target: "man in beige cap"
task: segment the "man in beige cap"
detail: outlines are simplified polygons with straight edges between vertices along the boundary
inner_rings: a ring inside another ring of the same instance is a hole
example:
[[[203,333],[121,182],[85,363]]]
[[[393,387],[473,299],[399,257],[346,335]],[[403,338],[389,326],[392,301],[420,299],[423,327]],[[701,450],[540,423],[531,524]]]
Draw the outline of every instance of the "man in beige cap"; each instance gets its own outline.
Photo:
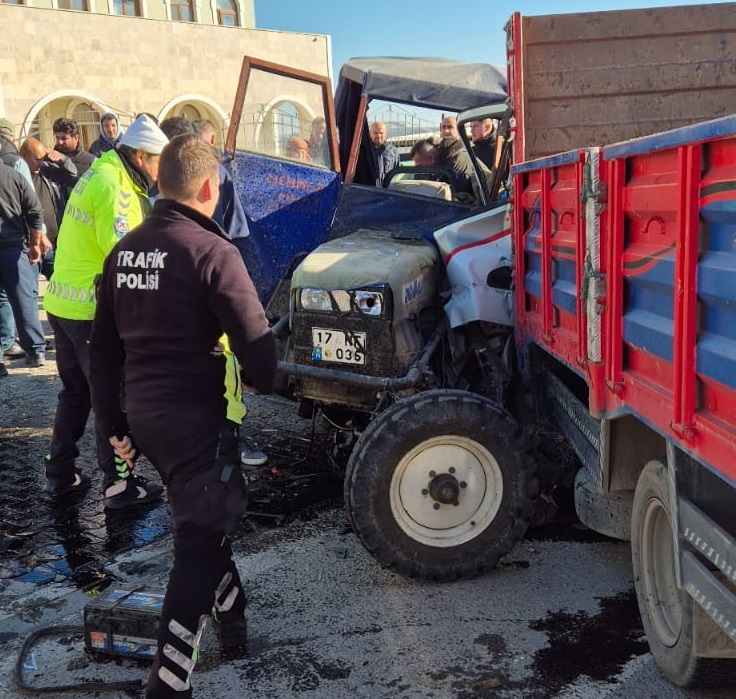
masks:
[[[14,126],[11,121],[6,118],[0,118],[0,142],[10,141],[12,143],[14,139],[15,134],[15,130]]]
[[[104,260],[115,245],[128,231],[140,224],[150,211],[148,191],[157,180],[159,157],[168,139],[151,118],[142,114],[127,130],[116,147],[95,161],[76,185],[69,198],[58,234],[54,273],[44,298],[44,307],[54,332],[58,373],[63,385],[58,402],[49,454],[46,458],[47,495],[56,497],[85,492],[91,479],[76,468],[75,460],[79,453],[76,444],[84,432],[90,408],[88,343],[96,307],[95,281],[102,271]],[[129,462],[116,458],[106,433],[95,423],[95,437],[98,464],[103,473],[104,505],[110,509],[120,509],[150,502],[160,496],[162,488],[132,474]]]
[[[30,171],[26,163],[19,153],[15,145],[14,138],[15,129],[12,123],[6,118],[0,118],[0,160],[22,174],[31,185],[33,184]]]

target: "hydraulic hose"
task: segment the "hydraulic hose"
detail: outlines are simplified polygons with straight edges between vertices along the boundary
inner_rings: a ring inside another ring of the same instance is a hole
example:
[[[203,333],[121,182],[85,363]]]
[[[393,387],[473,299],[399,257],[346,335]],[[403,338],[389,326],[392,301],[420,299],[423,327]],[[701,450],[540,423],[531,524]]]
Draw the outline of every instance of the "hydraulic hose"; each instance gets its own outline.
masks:
[[[54,694],[70,692],[115,691],[127,691],[133,696],[139,696],[143,687],[142,680],[133,680],[110,682],[91,681],[55,686],[33,686],[26,684],[23,675],[23,665],[24,659],[35,642],[44,637],[71,634],[84,636],[84,627],[71,625],[64,625],[41,628],[31,633],[25,641],[19,652],[14,668],[13,679],[19,691],[24,694]]]

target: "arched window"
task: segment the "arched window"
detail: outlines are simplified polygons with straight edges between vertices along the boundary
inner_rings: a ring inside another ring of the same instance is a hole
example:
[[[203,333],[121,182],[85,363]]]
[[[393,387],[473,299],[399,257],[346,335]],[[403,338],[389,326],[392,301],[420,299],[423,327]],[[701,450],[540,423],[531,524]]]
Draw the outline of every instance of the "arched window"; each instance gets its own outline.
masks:
[[[171,12],[171,19],[177,21],[193,21],[194,17],[193,8],[191,0],[171,0],[170,4]]]
[[[292,136],[301,136],[301,131],[299,117],[299,113],[295,105],[287,101],[279,104],[272,112],[272,116],[279,146],[279,152],[283,154],[285,145]]]
[[[185,118],[191,122],[196,120],[202,118],[202,114],[198,108],[191,104],[186,104],[182,105],[179,115]]]
[[[115,15],[134,16],[141,16],[140,7],[138,0],[113,0],[113,10]]]
[[[99,121],[100,113],[96,110],[87,102],[81,102],[74,107],[71,118],[77,122],[80,132],[80,140],[83,148],[87,149],[100,135],[99,128]]]
[[[220,26],[239,26],[237,7],[235,0],[217,0],[217,21]]]
[[[27,132],[23,134],[24,139],[31,137],[36,139],[43,140],[41,136],[39,124],[39,119],[37,115],[31,124]]]
[[[58,5],[59,9],[71,10],[78,11],[89,11],[89,8],[87,0],[58,0]]]

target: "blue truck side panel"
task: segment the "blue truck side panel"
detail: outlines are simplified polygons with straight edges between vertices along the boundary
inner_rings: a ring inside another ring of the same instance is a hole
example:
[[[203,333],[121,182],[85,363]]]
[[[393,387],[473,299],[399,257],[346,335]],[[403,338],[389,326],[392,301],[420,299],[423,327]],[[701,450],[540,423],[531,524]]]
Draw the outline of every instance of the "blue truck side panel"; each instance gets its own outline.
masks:
[[[725,200],[703,206],[700,211],[704,234],[704,245],[698,265],[697,285],[700,304],[700,330],[698,340],[696,358],[696,371],[736,390],[736,283],[736,200]]]

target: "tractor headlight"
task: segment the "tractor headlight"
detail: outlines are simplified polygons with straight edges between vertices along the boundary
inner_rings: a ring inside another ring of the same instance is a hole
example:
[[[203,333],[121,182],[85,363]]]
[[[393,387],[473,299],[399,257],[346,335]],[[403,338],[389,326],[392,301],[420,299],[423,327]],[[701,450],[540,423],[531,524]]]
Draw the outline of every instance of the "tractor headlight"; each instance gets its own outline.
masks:
[[[357,290],[353,292],[353,299],[354,307],[364,315],[375,316],[381,316],[383,311],[383,292],[362,290]]]
[[[333,310],[333,305],[331,299],[330,294],[327,290],[312,288],[302,288],[300,295],[300,304],[303,309],[309,311],[328,312]]]
[[[344,315],[348,314],[366,316],[373,318],[385,317],[390,310],[390,289],[385,285],[377,285],[373,288],[351,289],[324,289],[305,287],[297,290],[296,294],[292,297],[298,304],[300,310],[309,312],[330,313]]]

